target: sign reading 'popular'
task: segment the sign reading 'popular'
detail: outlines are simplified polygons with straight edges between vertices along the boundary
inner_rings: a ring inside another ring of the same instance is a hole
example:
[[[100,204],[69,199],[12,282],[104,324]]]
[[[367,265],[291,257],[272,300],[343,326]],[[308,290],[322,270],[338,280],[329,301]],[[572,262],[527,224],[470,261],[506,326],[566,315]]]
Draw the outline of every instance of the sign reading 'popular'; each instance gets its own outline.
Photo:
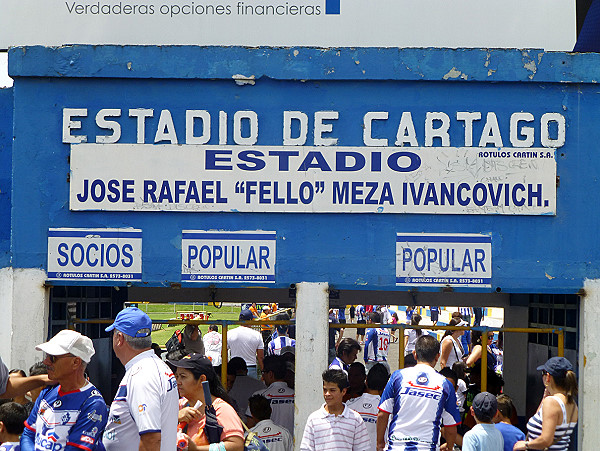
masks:
[[[491,241],[491,236],[478,234],[420,234],[398,233],[396,240],[396,286],[418,286],[483,287],[487,288],[491,287],[492,266]]]
[[[199,231],[183,230],[182,235],[182,259],[181,280],[188,282],[275,282],[276,244],[276,232],[258,231]]]

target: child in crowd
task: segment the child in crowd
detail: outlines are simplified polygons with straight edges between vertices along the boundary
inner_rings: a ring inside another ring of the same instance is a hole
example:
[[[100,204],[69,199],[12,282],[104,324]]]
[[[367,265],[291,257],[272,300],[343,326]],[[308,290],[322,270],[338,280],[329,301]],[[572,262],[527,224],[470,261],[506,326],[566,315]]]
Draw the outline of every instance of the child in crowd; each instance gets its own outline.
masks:
[[[452,365],[452,369],[457,376],[456,392],[457,400],[457,404],[459,408],[459,412],[463,415],[465,411],[465,404],[466,396],[468,389],[468,379],[466,375],[466,363],[462,361],[456,362]]]
[[[37,362],[29,368],[29,376],[35,376],[44,374],[48,374],[48,370],[46,366],[43,362]],[[41,392],[44,388],[46,387],[42,386],[35,389],[29,391],[29,395],[34,405]]]
[[[325,402],[321,408],[310,415],[306,424],[300,448],[303,451],[326,451],[330,450],[341,451],[371,451],[371,441],[366,427],[360,415],[345,405],[342,400],[349,386],[347,375],[344,371],[337,369],[329,369],[322,373],[323,383],[323,395]]]
[[[458,384],[460,379],[458,377],[455,371],[448,367],[444,367],[438,372],[451,382],[455,390],[457,399],[457,407],[459,408],[459,412],[461,411],[462,403],[464,400],[464,393],[461,400],[459,402],[459,388]]]
[[[504,447],[504,443],[502,435],[498,429],[493,425],[493,419],[496,415],[497,411],[497,401],[495,396],[488,392],[483,392],[476,395],[471,406],[471,412],[477,423],[473,428],[463,436],[462,451],[503,451]]]
[[[15,402],[10,402],[0,405],[0,444],[0,451],[19,451],[20,449],[19,440],[24,428],[24,423],[27,419],[28,416],[25,407]]]
[[[504,451],[512,451],[515,443],[521,440],[526,440],[525,434],[518,428],[511,424],[511,418],[515,409],[511,399],[509,396],[502,394],[497,396],[498,411],[496,417],[494,418],[495,426],[502,434],[504,441]]]
[[[254,395],[248,399],[248,404],[251,415],[256,424],[250,431],[253,432],[266,444],[270,451],[292,451],[293,447],[293,441],[291,436],[287,429],[274,423],[270,418],[272,411],[270,401],[262,395]]]

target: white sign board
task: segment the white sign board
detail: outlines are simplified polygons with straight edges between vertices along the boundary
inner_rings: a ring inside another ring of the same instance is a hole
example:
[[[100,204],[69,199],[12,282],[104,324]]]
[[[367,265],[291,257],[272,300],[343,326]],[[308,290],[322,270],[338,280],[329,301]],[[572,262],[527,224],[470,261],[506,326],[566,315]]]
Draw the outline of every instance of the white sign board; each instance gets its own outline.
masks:
[[[203,231],[183,230],[182,235],[182,261],[181,280],[187,282],[250,282],[275,283],[276,246],[276,232],[270,231]]]
[[[52,280],[119,281],[140,281],[142,277],[142,231],[138,229],[91,229],[57,228],[48,230],[48,278]]]
[[[487,288],[491,287],[492,265],[491,236],[479,234],[428,234],[398,233],[396,240],[396,286],[465,287],[476,287]]]
[[[229,146],[119,144],[78,144],[71,147],[70,210],[156,211],[186,211],[358,213],[512,214],[533,215],[551,215],[556,213],[556,165],[554,148],[467,148],[443,147]]]
[[[459,0],[168,0],[3,0],[0,18],[0,48],[18,45],[57,46],[67,44],[199,45],[357,47],[413,47],[530,48],[550,50],[572,51],[576,36],[575,0],[479,0],[475,2]]]

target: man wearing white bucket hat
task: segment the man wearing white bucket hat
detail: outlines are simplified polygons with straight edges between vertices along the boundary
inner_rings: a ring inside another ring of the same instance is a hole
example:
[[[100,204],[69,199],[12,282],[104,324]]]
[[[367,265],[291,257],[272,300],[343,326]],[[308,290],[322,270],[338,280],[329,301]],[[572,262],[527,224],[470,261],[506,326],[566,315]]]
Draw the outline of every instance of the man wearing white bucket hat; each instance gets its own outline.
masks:
[[[62,330],[47,342],[36,346],[36,350],[45,352],[43,363],[47,366],[49,379],[59,384],[45,389],[38,398],[25,425],[25,429],[21,438],[21,449],[25,451],[44,449],[55,451],[66,449],[79,449],[90,451],[96,450],[107,420],[107,410],[106,405],[99,391],[85,378],[85,369],[95,352],[91,339],[73,330]]]

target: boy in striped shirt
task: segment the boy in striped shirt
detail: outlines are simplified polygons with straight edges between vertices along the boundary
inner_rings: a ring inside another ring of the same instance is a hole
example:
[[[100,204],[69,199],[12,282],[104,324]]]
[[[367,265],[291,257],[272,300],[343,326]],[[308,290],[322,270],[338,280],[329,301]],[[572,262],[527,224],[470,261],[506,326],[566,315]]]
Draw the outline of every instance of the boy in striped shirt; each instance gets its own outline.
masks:
[[[325,402],[321,408],[310,415],[307,422],[300,447],[301,451],[325,451],[329,450],[342,451],[371,451],[370,438],[363,420],[359,414],[345,405],[342,400],[349,386],[346,373],[338,369],[329,369],[322,373],[323,383],[323,394]]]

